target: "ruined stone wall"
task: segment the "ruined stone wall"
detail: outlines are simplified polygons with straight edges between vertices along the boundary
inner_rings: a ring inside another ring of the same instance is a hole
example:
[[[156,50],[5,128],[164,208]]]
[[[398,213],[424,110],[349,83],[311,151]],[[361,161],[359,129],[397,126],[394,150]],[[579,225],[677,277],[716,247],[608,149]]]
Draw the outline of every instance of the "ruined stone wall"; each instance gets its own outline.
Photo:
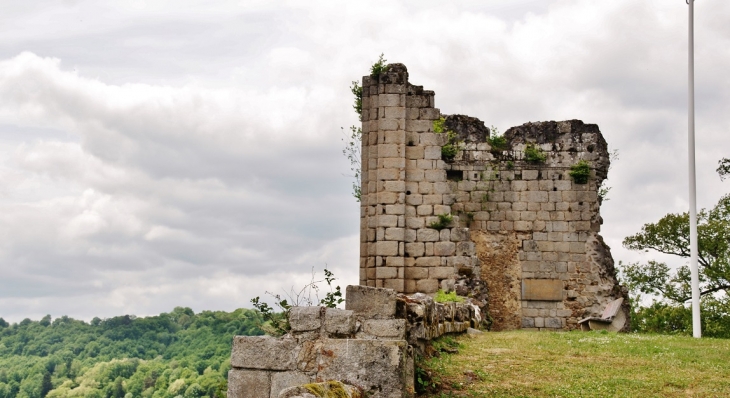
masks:
[[[574,329],[581,317],[600,314],[607,303],[626,294],[617,283],[610,251],[598,233],[601,225],[599,187],[606,177],[610,160],[606,143],[597,126],[577,121],[528,123],[505,131],[506,148],[494,148],[489,144],[490,130],[478,119],[460,115],[443,116],[434,104],[434,93],[410,84],[405,66],[391,63],[387,72],[377,77],[363,77],[363,121],[360,285],[391,288],[397,291],[432,293],[441,288],[449,290],[465,278],[484,280],[489,290],[489,314],[495,330],[522,328],[551,329]],[[460,150],[453,159],[443,159],[441,148],[448,142],[448,134],[434,132],[434,121],[445,117],[445,128],[458,136]],[[587,184],[577,184],[569,176],[570,168],[580,160],[590,162],[591,174]],[[546,156],[545,162],[529,162],[524,156],[527,145],[539,148]],[[455,222],[440,231],[430,227],[439,214],[452,214]]]
[[[346,309],[318,307],[293,307],[289,313],[290,333],[280,338],[265,336],[236,336],[233,343],[228,398],[277,398],[283,390],[313,382],[337,380],[359,388],[372,398],[400,398],[413,396],[414,370],[414,349],[423,349],[425,343],[444,334],[463,332],[481,322],[478,307],[468,301],[460,303],[434,303],[430,297],[422,295],[408,296],[396,294],[392,289],[374,288],[362,286],[348,286],[346,290]]]

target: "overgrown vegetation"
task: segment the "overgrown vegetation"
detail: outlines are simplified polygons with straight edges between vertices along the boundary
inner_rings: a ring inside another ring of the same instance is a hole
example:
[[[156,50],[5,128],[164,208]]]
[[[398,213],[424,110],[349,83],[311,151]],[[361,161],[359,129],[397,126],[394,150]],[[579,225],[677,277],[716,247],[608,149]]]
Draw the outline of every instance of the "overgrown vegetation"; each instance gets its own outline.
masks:
[[[668,397],[690,396],[717,397],[730,395],[730,363],[726,360],[730,352],[730,340],[694,339],[690,337],[641,334],[619,334],[603,332],[538,332],[515,331],[511,332],[487,333],[471,338],[458,338],[459,353],[455,355],[444,354],[421,361],[421,374],[430,377],[424,397],[567,397]]]
[[[144,318],[128,315],[105,319],[95,318],[89,323],[64,316],[53,320],[49,315],[38,321],[26,319],[19,323],[10,324],[0,318],[0,398],[87,397],[112,398],[135,397],[173,398],[177,396],[190,397],[223,397],[227,388],[227,373],[230,368],[231,343],[233,335],[260,335],[264,333],[257,326],[261,320],[256,310],[240,309],[232,312],[206,311],[196,314],[189,308],[176,307],[172,312]]]
[[[730,158],[724,158],[719,161],[719,165],[716,171],[719,175],[722,181],[724,181],[729,175],[730,177]]]
[[[613,188],[607,185],[608,175],[601,183],[601,184],[598,188],[597,195],[600,203],[604,202],[609,200],[608,193]],[[615,163],[619,158],[619,153],[618,149],[613,149],[615,150],[609,152],[609,157],[610,163],[607,171],[607,175],[609,173]]]
[[[387,61],[384,57],[384,53],[381,53],[378,59],[371,67],[370,72],[370,76],[376,78],[387,71],[388,70]]]
[[[439,214],[441,215],[437,215],[438,219],[430,224],[429,225],[428,227],[440,231],[448,227],[452,224],[453,220],[453,216],[450,214]]]
[[[457,302],[464,302],[464,297],[458,296],[455,291],[450,291],[452,292],[447,293],[440,289],[439,289],[434,297],[434,301],[438,303]]]
[[[433,121],[433,129],[435,133],[440,134],[446,133],[447,143],[441,147],[442,159],[449,161],[454,159],[458,153],[463,147],[463,141],[459,140],[459,137],[457,133],[448,129],[445,125],[446,119],[443,117]]]
[[[276,311],[276,309],[261,301],[259,296],[255,297],[250,300],[255,309],[261,314],[262,322],[257,326],[267,334],[274,336],[280,336],[287,333],[291,328],[288,321],[291,308],[299,306],[321,306],[333,308],[345,301],[340,286],[332,287],[332,282],[336,279],[331,271],[324,269],[325,278],[318,280],[313,269],[312,274],[311,281],[298,290],[292,288],[283,295],[270,292],[266,292],[270,297],[274,299],[274,304],[281,311]],[[320,288],[319,284],[323,282],[326,283],[328,290],[323,298],[320,298]]]
[[[547,156],[543,150],[538,146],[532,143],[528,143],[525,147],[524,152],[524,158],[527,162],[536,164],[546,162]]]
[[[571,166],[569,174],[573,180],[577,184],[586,184],[590,175],[590,164],[586,161],[581,159],[575,164]]]
[[[490,131],[490,135],[487,139],[487,143],[491,146],[491,152],[500,152],[508,149],[509,147],[506,139],[503,135],[499,133],[499,130],[495,126],[491,126]]]
[[[342,139],[345,145],[342,151],[343,155],[347,158],[350,163],[350,168],[354,180],[352,184],[352,196],[360,203],[362,195],[361,182],[361,168],[362,129],[354,125],[349,128],[351,132],[345,133],[344,128],[342,128],[344,136]],[[363,88],[357,80],[351,83],[350,90],[354,98],[353,108],[358,116],[358,120],[362,122],[362,110]],[[370,69],[372,77],[376,77],[383,73],[387,72],[387,65],[382,52],[378,60],[372,65]]]
[[[462,346],[457,340],[452,337],[447,335],[431,341],[426,347],[426,351],[423,356],[417,355],[414,362],[415,384],[416,393],[426,395],[438,393],[444,387],[445,365],[444,361],[449,361],[451,354],[456,354]]]

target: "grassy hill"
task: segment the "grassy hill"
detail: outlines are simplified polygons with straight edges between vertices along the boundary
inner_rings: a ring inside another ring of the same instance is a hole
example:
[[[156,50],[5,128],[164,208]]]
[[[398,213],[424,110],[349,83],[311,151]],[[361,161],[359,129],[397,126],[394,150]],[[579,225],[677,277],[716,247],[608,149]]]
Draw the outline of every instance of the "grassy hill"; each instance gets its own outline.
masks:
[[[514,331],[508,332],[485,333],[473,338],[462,337],[451,344],[458,345],[459,353],[451,354],[444,353],[425,362],[427,369],[421,372],[423,385],[440,385],[441,391],[424,395],[428,397],[702,397],[730,397],[730,339],[696,339],[680,336],[637,334],[614,334],[595,332],[571,332],[563,333]],[[432,381],[428,382],[426,372],[430,373]],[[440,342],[442,347],[452,342]]]

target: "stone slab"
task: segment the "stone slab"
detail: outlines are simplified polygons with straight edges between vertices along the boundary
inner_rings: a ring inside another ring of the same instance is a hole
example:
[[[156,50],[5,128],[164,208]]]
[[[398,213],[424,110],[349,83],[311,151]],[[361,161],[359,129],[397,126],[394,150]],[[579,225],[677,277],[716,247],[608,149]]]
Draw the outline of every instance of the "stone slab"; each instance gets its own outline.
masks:
[[[396,309],[396,294],[394,290],[390,289],[372,287],[355,285],[348,285],[346,291],[346,309],[352,311],[365,318],[376,318],[381,319],[394,317]]]
[[[407,382],[408,346],[405,340],[371,340],[327,339],[324,343],[319,362],[318,380],[346,380],[350,383],[362,387],[369,397],[378,398],[402,398],[409,383]]]
[[[276,338],[269,336],[234,336],[231,358],[231,366],[235,368],[277,370],[294,370],[296,367],[296,359],[298,351],[297,346],[297,340],[289,338]]]
[[[563,281],[559,279],[522,279],[522,299],[525,300],[550,301],[562,301]]]
[[[292,387],[300,386],[309,383],[313,380],[304,373],[293,371],[295,372],[275,372],[271,374],[271,387],[270,398],[278,398],[283,390]]]
[[[289,321],[292,331],[299,332],[310,331],[319,329],[322,325],[322,319],[321,314],[323,311],[323,307],[315,306],[300,306],[296,307],[291,307],[289,315]]]
[[[356,319],[353,311],[334,308],[327,308],[324,321],[325,331],[328,333],[336,335],[349,335],[355,333],[356,325]]]
[[[228,387],[227,398],[269,398],[271,390],[270,372],[258,370],[231,369],[228,374]]]

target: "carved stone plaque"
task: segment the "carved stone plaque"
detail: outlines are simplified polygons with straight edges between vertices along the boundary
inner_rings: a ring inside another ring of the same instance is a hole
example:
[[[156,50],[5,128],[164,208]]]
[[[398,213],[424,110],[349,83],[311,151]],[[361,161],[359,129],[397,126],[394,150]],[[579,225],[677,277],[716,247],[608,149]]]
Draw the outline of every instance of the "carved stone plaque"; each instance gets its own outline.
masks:
[[[563,281],[559,279],[522,279],[522,300],[545,301],[562,301]]]

